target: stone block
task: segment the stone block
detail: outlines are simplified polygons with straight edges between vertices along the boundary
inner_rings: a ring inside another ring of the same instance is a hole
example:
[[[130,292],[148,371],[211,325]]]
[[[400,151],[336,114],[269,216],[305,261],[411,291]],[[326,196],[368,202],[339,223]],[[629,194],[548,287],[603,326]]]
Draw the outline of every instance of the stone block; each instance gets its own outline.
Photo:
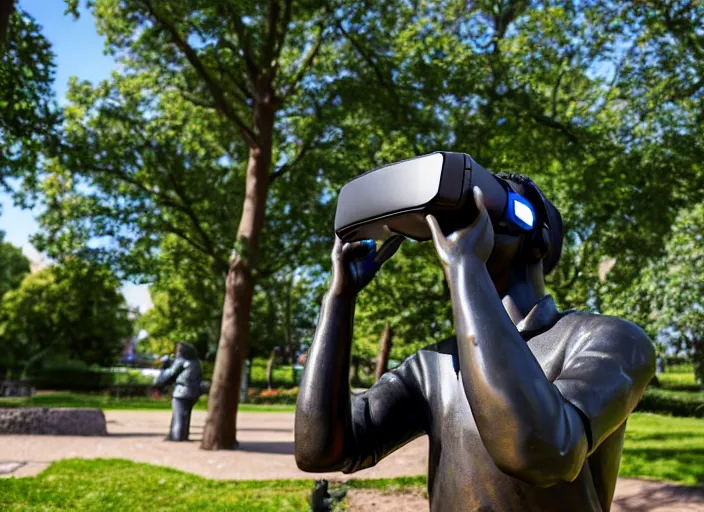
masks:
[[[102,409],[72,409],[50,408],[0,408],[0,435],[36,435],[101,436],[107,435],[106,421]]]

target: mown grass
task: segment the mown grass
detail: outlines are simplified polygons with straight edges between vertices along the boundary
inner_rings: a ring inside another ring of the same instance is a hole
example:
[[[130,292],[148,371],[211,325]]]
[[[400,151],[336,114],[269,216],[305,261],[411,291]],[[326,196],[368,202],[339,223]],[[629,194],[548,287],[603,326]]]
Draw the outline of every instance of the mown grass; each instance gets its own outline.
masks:
[[[647,413],[635,413],[629,418],[622,456],[620,476],[643,477],[676,482],[692,485],[704,485],[704,419],[673,417]]]
[[[37,477],[0,479],[0,511],[55,511],[70,510],[93,511],[228,511],[302,511],[310,509],[309,501],[315,480],[221,481],[211,480],[163,467],[117,459],[70,459],[57,462]],[[425,477],[374,480],[353,480],[343,483],[332,483],[330,489],[348,488],[371,488],[391,492],[401,492],[425,487]]]
[[[693,369],[690,367],[675,367],[658,375],[657,378],[661,386],[666,389],[690,391],[695,391],[703,389],[697,381]]]
[[[86,394],[62,392],[58,393],[39,394],[29,398],[0,398],[0,407],[42,407],[65,408],[99,408],[105,410],[168,410],[172,407],[170,398],[162,398],[156,399],[145,397],[128,397],[120,398],[97,394]],[[296,409],[294,405],[275,405],[241,404],[238,410],[246,412],[292,412]],[[196,405],[195,410],[207,410],[207,397],[203,396]]]
[[[0,510],[21,512],[28,511],[136,511],[299,511],[307,509],[309,496],[313,486],[312,481],[303,480],[257,481],[230,482],[209,480],[168,468],[114,459],[100,459],[92,460],[73,459],[56,462],[38,477],[0,480]]]

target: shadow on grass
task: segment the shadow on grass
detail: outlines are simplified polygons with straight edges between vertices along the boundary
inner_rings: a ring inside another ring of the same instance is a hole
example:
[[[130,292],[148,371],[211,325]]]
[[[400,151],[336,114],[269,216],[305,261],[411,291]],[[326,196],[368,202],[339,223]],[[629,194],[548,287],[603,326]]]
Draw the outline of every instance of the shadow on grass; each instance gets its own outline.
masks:
[[[631,476],[636,477],[644,475],[661,480],[677,481],[689,484],[704,485],[704,448],[651,448],[629,447],[625,446],[621,461],[621,476]]]

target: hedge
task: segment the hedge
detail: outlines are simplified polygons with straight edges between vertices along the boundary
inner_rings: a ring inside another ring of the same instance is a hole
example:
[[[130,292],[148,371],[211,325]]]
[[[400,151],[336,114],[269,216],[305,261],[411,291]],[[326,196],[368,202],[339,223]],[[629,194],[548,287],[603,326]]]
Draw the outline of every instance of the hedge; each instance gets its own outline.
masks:
[[[674,416],[704,418],[704,392],[698,392],[676,391],[656,388],[651,386],[647,389],[637,407],[636,411],[666,414]]]
[[[151,386],[153,378],[141,375],[135,370],[128,370],[124,372],[115,372],[105,368],[78,367],[74,365],[64,365],[38,369],[21,379],[40,390],[54,390],[84,392],[101,392],[117,387],[142,387]]]
[[[269,389],[262,390],[255,388],[249,388],[247,402],[251,404],[295,404],[297,399],[299,388],[297,387],[287,389],[283,388],[268,390]]]

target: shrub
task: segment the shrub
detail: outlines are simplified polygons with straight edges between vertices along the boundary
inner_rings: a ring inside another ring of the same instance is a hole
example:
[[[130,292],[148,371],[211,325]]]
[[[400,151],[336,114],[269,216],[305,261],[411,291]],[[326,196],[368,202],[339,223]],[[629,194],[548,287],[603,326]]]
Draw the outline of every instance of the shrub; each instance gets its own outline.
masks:
[[[78,391],[86,392],[93,391],[101,391],[110,388],[114,383],[114,374],[88,369],[55,367],[38,370],[33,374],[27,375],[25,379],[34,387],[41,390],[55,390]]]
[[[267,389],[261,390],[254,388],[250,388],[248,391],[248,402],[254,404],[296,404],[299,389],[295,387],[289,389],[281,388],[269,390]]]
[[[667,414],[674,416],[691,417],[704,417],[704,393],[700,392],[674,391],[649,387],[643,396],[636,409],[637,411]]]

